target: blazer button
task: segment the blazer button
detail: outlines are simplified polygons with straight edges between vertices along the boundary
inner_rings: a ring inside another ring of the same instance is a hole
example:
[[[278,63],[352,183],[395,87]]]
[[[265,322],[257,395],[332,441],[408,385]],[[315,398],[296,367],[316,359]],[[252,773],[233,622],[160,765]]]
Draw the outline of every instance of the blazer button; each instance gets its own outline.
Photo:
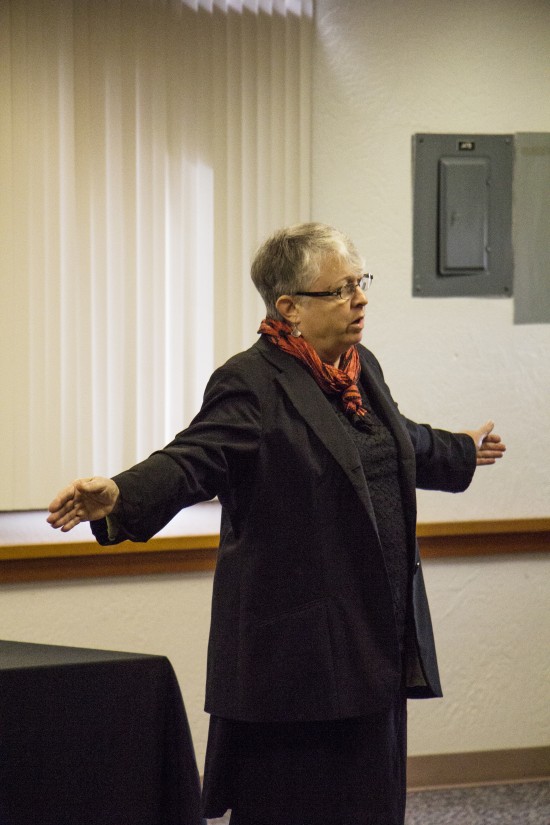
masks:
[[[416,561],[414,567],[414,574],[416,574],[416,573],[420,567],[420,561]]]

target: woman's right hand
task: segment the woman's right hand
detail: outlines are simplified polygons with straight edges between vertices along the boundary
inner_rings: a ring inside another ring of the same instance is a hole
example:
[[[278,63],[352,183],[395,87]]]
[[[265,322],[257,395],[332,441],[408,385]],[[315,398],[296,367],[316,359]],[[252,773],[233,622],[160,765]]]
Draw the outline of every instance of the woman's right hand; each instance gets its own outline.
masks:
[[[119,498],[119,488],[112,479],[100,477],[94,477],[86,479],[78,479],[59,492],[49,506],[50,514],[47,519],[48,523],[54,528],[60,528],[62,532],[67,532],[83,521],[90,521],[100,519],[110,514],[113,510]]]

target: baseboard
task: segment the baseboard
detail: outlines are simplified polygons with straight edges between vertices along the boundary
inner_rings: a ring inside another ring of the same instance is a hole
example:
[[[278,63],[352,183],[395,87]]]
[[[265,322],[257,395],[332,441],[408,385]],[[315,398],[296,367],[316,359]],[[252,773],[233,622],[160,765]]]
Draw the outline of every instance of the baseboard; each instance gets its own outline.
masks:
[[[425,788],[443,787],[501,782],[529,781],[542,778],[550,778],[550,746],[530,748],[430,755],[408,756],[408,786],[410,790]]]

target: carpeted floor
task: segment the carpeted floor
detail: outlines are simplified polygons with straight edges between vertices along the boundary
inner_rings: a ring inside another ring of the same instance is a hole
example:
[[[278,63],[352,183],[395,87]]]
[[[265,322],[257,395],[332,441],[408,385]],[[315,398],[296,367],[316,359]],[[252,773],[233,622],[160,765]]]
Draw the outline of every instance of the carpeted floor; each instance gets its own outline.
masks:
[[[534,782],[417,791],[409,792],[407,799],[406,825],[550,825],[550,781],[532,781]],[[228,825],[229,814],[224,818],[207,821],[209,825]]]
[[[406,825],[550,825],[550,781],[511,784],[493,785],[412,792],[408,794],[407,803]]]

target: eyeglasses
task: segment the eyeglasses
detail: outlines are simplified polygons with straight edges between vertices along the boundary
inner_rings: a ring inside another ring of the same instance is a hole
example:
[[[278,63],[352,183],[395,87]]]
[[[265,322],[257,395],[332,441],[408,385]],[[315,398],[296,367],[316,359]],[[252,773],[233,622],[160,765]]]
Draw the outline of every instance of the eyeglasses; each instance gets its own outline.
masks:
[[[306,292],[304,291],[296,292],[295,295],[311,297],[334,297],[341,301],[346,301],[352,298],[355,293],[358,286],[364,294],[368,291],[372,283],[374,276],[370,273],[365,273],[356,282],[348,282],[337,289],[333,291]]]

